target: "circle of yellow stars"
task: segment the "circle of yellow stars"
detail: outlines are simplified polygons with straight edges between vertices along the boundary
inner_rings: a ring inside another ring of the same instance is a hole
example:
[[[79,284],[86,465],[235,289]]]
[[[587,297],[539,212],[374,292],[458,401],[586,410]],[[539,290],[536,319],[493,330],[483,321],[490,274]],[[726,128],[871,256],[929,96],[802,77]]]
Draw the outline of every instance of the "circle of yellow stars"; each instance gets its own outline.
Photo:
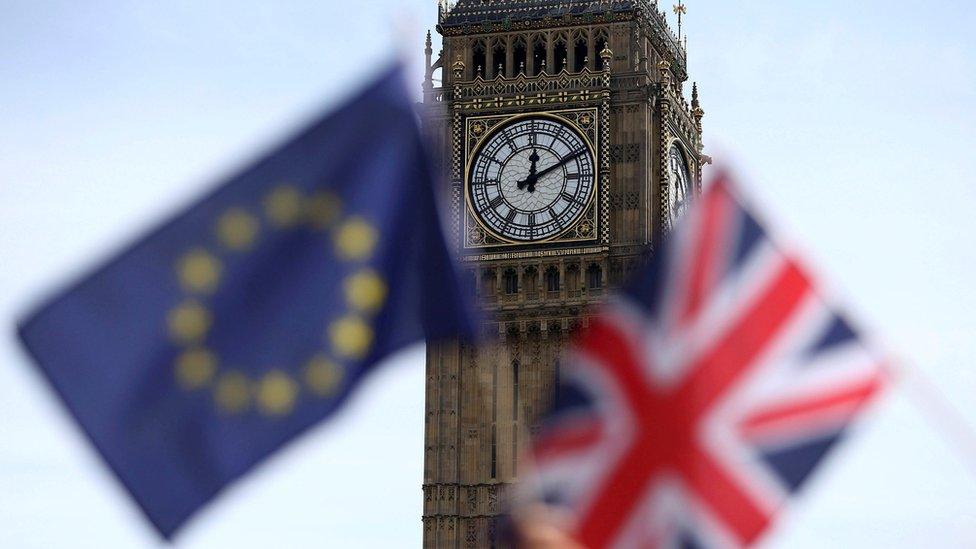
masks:
[[[170,337],[180,348],[172,367],[177,385],[187,391],[209,391],[214,404],[222,414],[237,415],[253,410],[267,417],[282,417],[291,413],[304,392],[315,398],[332,398],[341,389],[346,376],[345,363],[369,356],[374,340],[372,319],[385,305],[388,289],[382,277],[366,264],[374,255],[379,237],[377,229],[361,216],[343,216],[342,201],[328,190],[306,195],[295,185],[283,184],[271,190],[261,201],[261,214],[256,214],[241,206],[230,207],[217,218],[213,229],[219,252],[202,247],[191,248],[178,258],[174,269],[185,298],[169,311],[166,319]],[[327,243],[337,259],[357,265],[355,271],[343,280],[341,290],[347,311],[326,325],[323,335],[325,346],[292,373],[287,367],[275,366],[255,378],[222,362],[217,353],[205,344],[214,323],[213,314],[207,307],[206,299],[218,290],[223,273],[221,254],[242,254],[253,249],[264,228],[271,230],[289,230],[303,227],[330,234]]]

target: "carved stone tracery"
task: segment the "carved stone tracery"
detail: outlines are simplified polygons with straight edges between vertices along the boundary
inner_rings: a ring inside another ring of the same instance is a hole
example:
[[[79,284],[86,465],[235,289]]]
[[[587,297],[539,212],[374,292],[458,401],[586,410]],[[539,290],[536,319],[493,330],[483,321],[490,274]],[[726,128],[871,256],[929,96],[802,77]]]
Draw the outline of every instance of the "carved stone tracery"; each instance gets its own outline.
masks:
[[[590,312],[639,267],[655,234],[669,229],[662,220],[667,204],[666,167],[668,146],[676,141],[685,149],[691,172],[700,180],[702,162],[701,121],[703,114],[696,86],[690,103],[684,100],[682,86],[687,78],[684,48],[664,22],[664,15],[648,0],[594,0],[580,13],[567,13],[562,0],[459,0],[454,8],[440,13],[438,30],[444,38],[442,58],[447,61],[442,87],[424,85],[424,127],[447,134],[440,142],[449,168],[450,227],[467,276],[474,278],[487,316],[482,333],[501,341],[497,347],[476,349],[469,345],[441,344],[428,346],[427,442],[425,446],[424,547],[487,546],[495,539],[495,520],[519,471],[513,452],[525,446],[524,436],[536,429],[532,420],[551,403],[558,380],[558,353],[572,331],[588,324]],[[564,117],[586,134],[595,149],[598,200],[563,239],[534,245],[502,245],[475,224],[466,223],[465,172],[470,155],[482,138],[514,115],[542,112]],[[480,74],[472,62],[477,44],[482,44],[485,63]],[[557,45],[566,42],[566,68],[555,55]],[[524,67],[513,50],[524,44]],[[590,270],[600,273],[600,284],[590,284]],[[495,478],[491,476],[492,443],[495,451]]]

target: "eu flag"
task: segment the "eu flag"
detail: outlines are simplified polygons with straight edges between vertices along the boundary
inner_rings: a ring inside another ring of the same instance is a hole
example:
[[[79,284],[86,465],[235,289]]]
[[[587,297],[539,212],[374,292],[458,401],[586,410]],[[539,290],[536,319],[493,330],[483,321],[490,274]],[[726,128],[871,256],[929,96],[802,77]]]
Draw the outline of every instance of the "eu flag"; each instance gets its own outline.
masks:
[[[305,429],[334,413],[378,361],[404,346],[423,339],[470,335],[473,323],[438,221],[431,166],[398,66],[390,70],[337,111],[319,121],[51,301],[22,324],[19,334],[40,368],[102,456],[165,538],[220,490]]]

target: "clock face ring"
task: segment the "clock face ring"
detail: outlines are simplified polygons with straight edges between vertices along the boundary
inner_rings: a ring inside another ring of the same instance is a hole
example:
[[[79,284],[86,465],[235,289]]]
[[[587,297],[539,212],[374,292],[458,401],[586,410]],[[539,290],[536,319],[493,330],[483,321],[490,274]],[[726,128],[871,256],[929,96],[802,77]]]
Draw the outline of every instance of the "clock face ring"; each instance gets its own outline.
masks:
[[[678,144],[674,143],[669,147],[667,172],[668,178],[668,204],[667,219],[671,227],[683,215],[690,205],[693,198],[693,190],[692,181],[684,152]]]
[[[471,211],[481,226],[502,240],[515,243],[541,242],[555,238],[572,227],[584,214],[595,193],[594,157],[591,145],[581,133],[565,121],[545,115],[529,115],[514,118],[498,127],[486,136],[472,157],[468,173],[467,198]]]

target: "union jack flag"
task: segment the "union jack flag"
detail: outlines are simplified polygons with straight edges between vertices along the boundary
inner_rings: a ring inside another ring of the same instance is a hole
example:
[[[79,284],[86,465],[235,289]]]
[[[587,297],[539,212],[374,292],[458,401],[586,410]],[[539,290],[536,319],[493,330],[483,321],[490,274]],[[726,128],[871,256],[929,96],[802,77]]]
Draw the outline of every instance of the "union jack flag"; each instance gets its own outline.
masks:
[[[560,395],[533,445],[536,473],[532,489],[549,504],[568,509],[574,538],[588,547],[733,547],[754,544],[782,506],[844,435],[855,417],[884,384],[882,362],[839,314],[820,297],[809,275],[796,260],[774,245],[756,219],[738,202],[728,176],[722,175],[709,187],[627,291],[592,319],[563,361]]]

